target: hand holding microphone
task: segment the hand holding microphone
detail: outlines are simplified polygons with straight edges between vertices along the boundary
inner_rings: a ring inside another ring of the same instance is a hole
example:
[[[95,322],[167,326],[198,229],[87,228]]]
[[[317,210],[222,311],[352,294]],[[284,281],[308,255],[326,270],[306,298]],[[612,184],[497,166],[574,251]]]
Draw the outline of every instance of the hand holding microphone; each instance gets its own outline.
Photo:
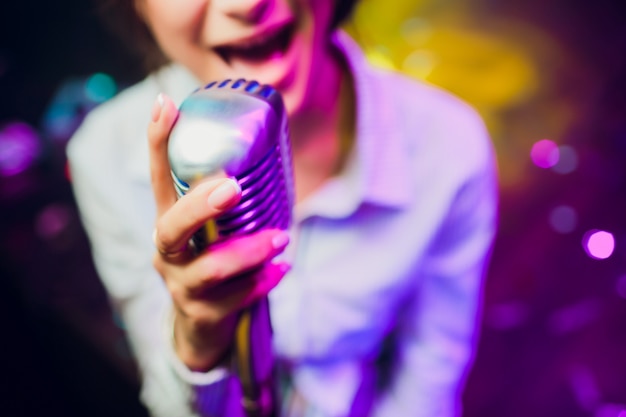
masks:
[[[290,207],[293,201],[290,166],[286,136],[286,124],[280,97],[272,96],[273,90],[262,90],[263,86],[238,81],[217,87],[206,98],[204,89],[191,95],[181,107],[180,116],[170,99],[165,97],[155,106],[149,130],[152,181],[158,212],[155,243],[160,252],[155,255],[154,264],[163,277],[172,296],[176,310],[175,332],[178,355],[191,369],[206,370],[215,365],[229,348],[235,333],[234,323],[239,321],[238,340],[242,337],[240,310],[255,305],[247,319],[249,341],[262,358],[270,353],[266,334],[258,329],[267,311],[265,296],[280,280],[287,270],[286,265],[272,262],[273,258],[284,249],[288,240],[285,229],[288,225]],[[232,120],[216,129],[223,135],[237,130],[245,136],[233,149],[220,150],[222,159],[203,172],[197,171],[190,177],[179,171],[175,176],[180,195],[185,194],[179,201],[172,187],[170,171],[180,169],[168,161],[168,137],[172,132],[171,145],[184,136],[181,132],[196,122],[203,123],[217,105],[219,114],[215,120],[224,121],[226,115],[232,116]],[[244,403],[250,415],[267,415],[267,395],[258,392],[259,386],[248,386],[242,381],[245,396]],[[252,362],[247,364],[239,362],[237,366],[241,378],[268,377],[272,367],[252,354]],[[208,227],[214,229],[199,236],[196,230]],[[193,235],[195,253],[189,248],[187,243]],[[236,179],[243,191],[232,180],[223,178],[224,173]],[[284,170],[282,177],[274,172],[277,166]],[[202,245],[216,241],[206,252]],[[178,116],[176,128],[171,130]],[[197,178],[197,185],[190,181]]]

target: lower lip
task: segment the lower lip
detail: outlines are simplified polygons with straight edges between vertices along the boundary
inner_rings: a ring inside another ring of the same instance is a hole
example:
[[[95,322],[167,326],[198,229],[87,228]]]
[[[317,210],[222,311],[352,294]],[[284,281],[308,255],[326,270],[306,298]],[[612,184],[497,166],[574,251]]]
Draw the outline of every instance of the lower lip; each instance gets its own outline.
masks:
[[[271,85],[279,90],[285,89],[292,83],[297,71],[296,53],[301,47],[301,40],[296,32],[291,40],[286,51],[277,51],[267,58],[263,60],[246,59],[245,57],[236,57],[231,59],[230,66],[237,74],[249,79],[253,79],[263,83]]]

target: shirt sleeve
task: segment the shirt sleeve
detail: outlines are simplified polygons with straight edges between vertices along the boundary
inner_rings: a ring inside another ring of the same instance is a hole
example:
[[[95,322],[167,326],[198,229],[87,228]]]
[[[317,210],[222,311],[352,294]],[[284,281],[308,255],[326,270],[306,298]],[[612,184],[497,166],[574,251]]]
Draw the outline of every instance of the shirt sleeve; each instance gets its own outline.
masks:
[[[375,416],[451,417],[461,415],[461,394],[465,378],[470,366],[477,343],[483,282],[496,228],[497,196],[495,158],[481,127],[480,149],[487,149],[477,160],[473,161],[474,167],[466,172],[452,196],[448,213],[444,216],[438,232],[433,238],[422,261],[416,283],[415,294],[397,329],[393,351],[393,364],[389,389],[383,393],[375,405]]]
[[[224,416],[243,417],[242,410],[240,406],[241,392],[238,380],[227,365],[221,365],[208,372],[196,372],[189,369],[179,358],[175,352],[173,335],[173,314],[167,314],[164,321],[163,336],[167,361],[172,367],[177,377],[192,388],[193,394],[190,399],[191,407],[201,416],[219,417]]]
[[[141,399],[154,417],[221,416],[226,415],[236,417],[241,415],[238,397],[238,383],[227,369],[221,368],[205,373],[191,372],[177,357],[172,346],[170,312],[171,300],[161,278],[152,266],[153,246],[150,237],[155,214],[149,183],[136,182],[129,173],[117,138],[121,134],[112,128],[121,124],[113,122],[115,114],[99,114],[97,110],[87,118],[68,146],[68,157],[74,194],[81,214],[81,219],[90,241],[92,253],[98,274],[106,289],[114,307],[120,314],[125,326],[130,344],[139,366],[142,382]]]

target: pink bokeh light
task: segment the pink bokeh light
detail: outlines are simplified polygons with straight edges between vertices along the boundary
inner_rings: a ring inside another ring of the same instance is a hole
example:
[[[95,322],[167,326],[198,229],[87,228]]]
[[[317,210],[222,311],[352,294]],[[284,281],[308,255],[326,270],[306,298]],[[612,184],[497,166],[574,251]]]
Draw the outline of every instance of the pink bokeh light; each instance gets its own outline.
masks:
[[[595,259],[605,259],[611,256],[615,247],[615,241],[614,237],[610,232],[599,230],[589,230],[584,236],[582,242],[583,247],[588,256]]]
[[[535,143],[532,147],[530,153],[530,157],[534,164],[541,168],[547,169],[555,166],[559,161],[559,148],[555,142],[547,139],[543,139]]]

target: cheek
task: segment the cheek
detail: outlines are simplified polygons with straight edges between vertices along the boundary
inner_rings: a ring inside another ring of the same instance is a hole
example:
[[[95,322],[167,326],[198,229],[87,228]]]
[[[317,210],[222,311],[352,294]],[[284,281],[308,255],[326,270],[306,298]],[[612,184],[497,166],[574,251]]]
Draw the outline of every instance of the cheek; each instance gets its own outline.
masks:
[[[155,38],[161,48],[170,56],[179,48],[185,48],[185,44],[190,45],[196,41],[196,37],[203,19],[206,8],[206,0],[180,0],[176,1],[168,0],[144,0],[142,9],[143,15]]]

